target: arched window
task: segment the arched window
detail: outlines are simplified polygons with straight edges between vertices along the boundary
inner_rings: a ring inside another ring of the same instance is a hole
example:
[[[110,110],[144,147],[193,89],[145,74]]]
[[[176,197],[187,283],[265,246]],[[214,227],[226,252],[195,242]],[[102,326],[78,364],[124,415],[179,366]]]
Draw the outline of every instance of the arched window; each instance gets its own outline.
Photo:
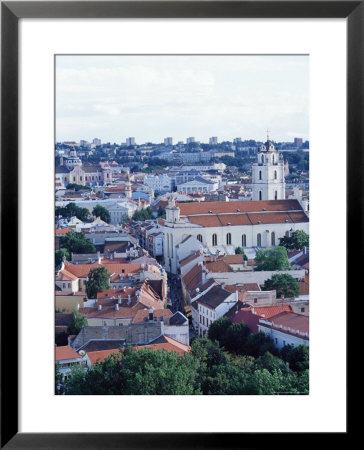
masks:
[[[200,234],[197,235],[197,240],[199,240],[202,244],[202,235]]]
[[[264,162],[264,155],[262,155],[261,160],[262,165]]]
[[[289,231],[286,231],[285,234],[285,236],[289,237]]]
[[[274,179],[277,179],[277,172],[275,169],[274,174]]]
[[[275,246],[275,232],[272,232],[271,235],[271,245],[274,246]]]
[[[262,200],[262,191],[259,191],[259,200]]]
[[[231,245],[231,233],[227,233],[226,238],[226,243],[227,245]]]
[[[275,200],[279,199],[278,198],[278,195],[276,190],[275,192]]]
[[[275,157],[276,156],[272,155],[272,159],[273,165],[275,162]]]
[[[257,246],[260,247],[261,247],[262,243],[261,245],[261,235],[259,232],[257,235]]]
[[[262,180],[262,173],[263,172],[259,171],[259,180]]]
[[[218,235],[214,234],[212,236],[212,245],[215,246],[217,245],[217,236]]]
[[[244,233],[242,236],[242,246],[245,247],[246,247],[246,236]]]

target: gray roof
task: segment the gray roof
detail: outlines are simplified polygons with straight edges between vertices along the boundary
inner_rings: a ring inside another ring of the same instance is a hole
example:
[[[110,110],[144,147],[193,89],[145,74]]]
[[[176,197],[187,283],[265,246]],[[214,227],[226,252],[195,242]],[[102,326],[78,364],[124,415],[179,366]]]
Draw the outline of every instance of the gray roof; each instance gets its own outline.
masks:
[[[183,325],[187,323],[188,323],[188,319],[180,312],[178,311],[170,317],[169,321],[169,325]]]
[[[231,295],[231,293],[225,290],[220,286],[216,286],[212,288],[207,292],[207,293],[200,297],[196,300],[198,303],[203,303],[206,305],[212,307],[210,308],[215,308],[225,301],[225,299]]]

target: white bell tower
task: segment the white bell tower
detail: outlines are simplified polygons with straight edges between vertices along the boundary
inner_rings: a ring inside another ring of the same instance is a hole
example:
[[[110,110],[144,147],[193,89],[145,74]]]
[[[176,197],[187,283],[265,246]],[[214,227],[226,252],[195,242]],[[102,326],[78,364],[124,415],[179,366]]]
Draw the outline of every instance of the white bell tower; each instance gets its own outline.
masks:
[[[179,223],[180,219],[180,208],[176,206],[175,199],[173,195],[174,194],[172,194],[169,200],[168,204],[166,208],[166,222],[169,223]]]
[[[252,200],[278,200],[285,199],[285,189],[284,166],[284,162],[282,154],[280,154],[269,139],[269,135],[267,133],[267,142],[260,147],[257,158],[257,162],[252,165]]]

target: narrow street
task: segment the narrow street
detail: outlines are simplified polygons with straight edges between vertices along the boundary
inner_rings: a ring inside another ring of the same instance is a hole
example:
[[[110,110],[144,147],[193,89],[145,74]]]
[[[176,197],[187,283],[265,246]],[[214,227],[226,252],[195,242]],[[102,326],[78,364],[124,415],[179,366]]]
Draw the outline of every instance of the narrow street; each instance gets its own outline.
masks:
[[[184,308],[184,302],[182,294],[182,290],[181,286],[180,275],[168,274],[168,283],[169,291],[168,296],[171,301],[171,305],[170,309],[174,312],[180,311],[185,315]]]

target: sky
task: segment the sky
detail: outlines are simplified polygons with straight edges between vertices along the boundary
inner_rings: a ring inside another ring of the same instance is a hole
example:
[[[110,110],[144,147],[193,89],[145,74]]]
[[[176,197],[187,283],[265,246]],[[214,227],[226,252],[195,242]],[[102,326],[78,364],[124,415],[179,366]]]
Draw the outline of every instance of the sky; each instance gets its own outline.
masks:
[[[186,137],[194,137],[197,141],[208,142],[209,137],[216,136],[220,142],[238,137],[262,141],[266,139],[267,129],[272,140],[292,142],[295,137],[309,139],[309,57],[305,55],[256,55],[190,55],[186,56],[120,55],[57,55],[56,61],[56,142],[100,139],[104,142],[119,143],[125,142],[127,137],[135,137],[137,145],[147,142],[159,143],[169,136],[173,137],[173,142],[186,141]]]

